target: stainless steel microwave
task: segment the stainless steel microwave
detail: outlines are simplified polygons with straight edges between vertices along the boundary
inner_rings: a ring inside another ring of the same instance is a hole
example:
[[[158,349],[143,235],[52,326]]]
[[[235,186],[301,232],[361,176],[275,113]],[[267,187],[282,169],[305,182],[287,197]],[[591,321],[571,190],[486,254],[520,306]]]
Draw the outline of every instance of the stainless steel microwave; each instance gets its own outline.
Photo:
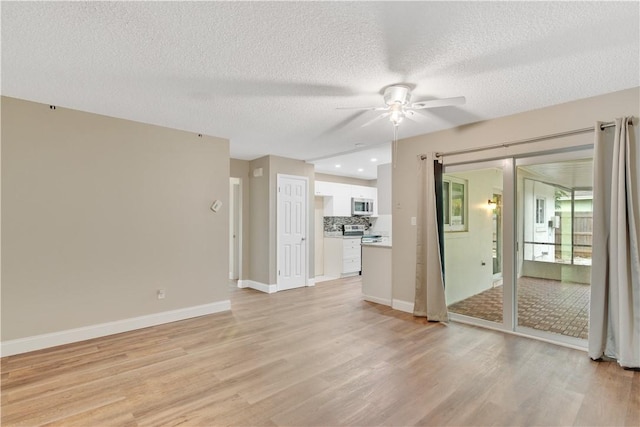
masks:
[[[351,201],[351,211],[353,216],[369,216],[373,215],[374,206],[374,202],[372,199],[352,198]]]

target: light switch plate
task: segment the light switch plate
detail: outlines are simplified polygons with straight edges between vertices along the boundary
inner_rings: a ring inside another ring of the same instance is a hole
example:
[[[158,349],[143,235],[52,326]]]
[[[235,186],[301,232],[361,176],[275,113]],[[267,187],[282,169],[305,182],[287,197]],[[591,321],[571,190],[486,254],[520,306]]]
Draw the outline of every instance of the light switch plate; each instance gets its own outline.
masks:
[[[210,209],[214,212],[218,212],[218,211],[222,206],[222,202],[219,200],[215,200],[211,206]]]

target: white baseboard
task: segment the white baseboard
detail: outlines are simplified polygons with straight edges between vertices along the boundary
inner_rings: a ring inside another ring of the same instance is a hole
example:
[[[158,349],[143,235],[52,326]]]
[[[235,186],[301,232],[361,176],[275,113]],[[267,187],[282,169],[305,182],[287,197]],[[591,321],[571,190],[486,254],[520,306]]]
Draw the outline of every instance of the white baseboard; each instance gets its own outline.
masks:
[[[366,302],[367,301],[388,306],[392,306],[392,301],[391,299],[381,298],[373,296],[365,295],[363,293],[363,298]]]
[[[2,357],[13,355],[100,337],[139,329],[205,315],[231,310],[230,299],[217,302],[179,309],[110,322],[29,337],[1,342],[0,353]]]
[[[413,313],[414,307],[414,303],[412,302],[405,301],[401,300],[393,299],[391,305],[393,309],[409,313]]]
[[[246,282],[248,281],[244,280],[239,279],[237,282],[237,287],[240,288],[244,288],[248,287],[248,286]]]
[[[344,273],[340,275],[340,278],[352,277],[360,275],[360,273],[358,272],[353,272],[349,273]]]
[[[277,286],[276,284],[272,284],[270,285],[255,281],[251,280],[243,280],[243,287],[247,287],[267,293],[274,293],[278,291]]]
[[[315,276],[314,280],[313,278],[315,284],[320,283],[326,281],[335,280],[339,278],[340,277],[334,276],[328,276],[323,275],[319,276]]]
[[[306,286],[308,287],[315,286],[316,283],[315,278],[308,278],[307,280],[307,284]]]

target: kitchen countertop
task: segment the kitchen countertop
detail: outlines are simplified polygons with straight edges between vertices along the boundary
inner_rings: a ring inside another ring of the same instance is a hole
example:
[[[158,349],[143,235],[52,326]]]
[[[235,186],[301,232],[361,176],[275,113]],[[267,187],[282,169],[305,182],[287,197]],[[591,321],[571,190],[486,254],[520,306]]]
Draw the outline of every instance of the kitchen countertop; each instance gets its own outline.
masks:
[[[333,231],[329,232],[325,231],[324,233],[324,237],[343,237],[343,235],[341,231]]]
[[[361,244],[364,246],[368,246],[388,248],[392,248],[391,241],[388,237],[383,237],[382,241],[378,242],[372,242],[368,243],[364,242]],[[359,239],[363,236],[345,236],[339,231],[337,232],[324,232],[324,238],[343,238],[341,239],[357,238]]]
[[[383,238],[383,240],[379,242],[372,242],[368,243],[364,242],[363,241],[362,246],[380,247],[385,248],[392,248],[392,242],[391,240],[387,238]]]

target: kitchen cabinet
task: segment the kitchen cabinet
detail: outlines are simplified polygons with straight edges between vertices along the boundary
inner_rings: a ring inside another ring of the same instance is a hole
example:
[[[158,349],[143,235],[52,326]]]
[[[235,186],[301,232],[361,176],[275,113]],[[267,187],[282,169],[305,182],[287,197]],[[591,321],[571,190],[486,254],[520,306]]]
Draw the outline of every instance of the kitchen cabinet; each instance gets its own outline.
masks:
[[[351,216],[351,199],[350,186],[343,184],[326,182],[326,187],[331,196],[324,198],[324,216]]]
[[[321,181],[315,181],[314,184],[314,192],[315,196],[330,196],[332,195],[331,190],[330,183]]]
[[[351,198],[365,198],[374,200],[374,216],[377,216],[377,189],[374,187],[370,187],[329,182],[319,181],[315,181],[315,196],[324,196],[324,216],[351,216]]]
[[[350,186],[351,197],[358,198],[377,199],[377,189],[374,187],[359,186],[355,185]]]
[[[325,238],[324,253],[324,274],[328,276],[337,277],[344,277],[358,275],[361,270],[361,239],[358,235],[354,237],[339,237]]]

